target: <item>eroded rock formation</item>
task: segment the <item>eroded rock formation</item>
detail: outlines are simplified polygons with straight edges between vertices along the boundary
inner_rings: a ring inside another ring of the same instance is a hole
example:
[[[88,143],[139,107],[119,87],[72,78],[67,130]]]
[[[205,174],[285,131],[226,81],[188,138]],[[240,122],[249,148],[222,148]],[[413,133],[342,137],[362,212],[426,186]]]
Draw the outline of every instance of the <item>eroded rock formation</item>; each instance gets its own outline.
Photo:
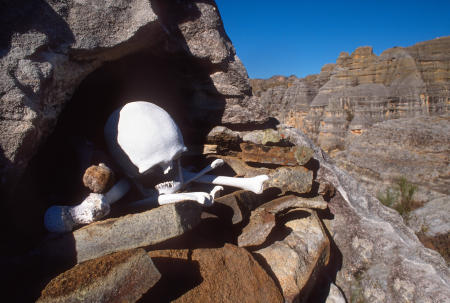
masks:
[[[348,141],[364,132],[375,123],[395,118],[442,114],[448,111],[450,80],[450,36],[419,43],[410,47],[396,47],[386,50],[379,56],[374,54],[371,47],[360,47],[350,55],[344,52],[340,54],[335,64],[326,64],[318,75],[312,75],[302,79],[288,78],[276,76],[262,83],[257,79],[251,80],[254,92],[261,97],[261,102],[267,110],[268,114],[273,115],[283,123],[302,129],[326,151],[331,152],[344,149]]]

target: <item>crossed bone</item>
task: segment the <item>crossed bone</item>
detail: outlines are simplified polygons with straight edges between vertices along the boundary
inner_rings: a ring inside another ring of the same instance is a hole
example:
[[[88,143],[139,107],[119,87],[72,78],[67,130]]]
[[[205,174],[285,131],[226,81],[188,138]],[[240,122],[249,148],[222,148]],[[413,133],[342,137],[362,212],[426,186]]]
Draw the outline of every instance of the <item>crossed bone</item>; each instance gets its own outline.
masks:
[[[193,201],[205,205],[210,205],[214,203],[214,199],[217,193],[223,189],[222,185],[235,187],[253,192],[259,194],[263,192],[263,187],[264,183],[269,177],[265,175],[261,175],[249,178],[239,178],[223,176],[207,175],[208,172],[220,166],[225,162],[221,159],[217,159],[198,173],[193,173],[186,170],[182,169],[182,175],[186,182],[179,182],[175,185],[171,187],[163,187],[150,191],[142,189],[147,198],[131,203],[132,207],[151,206],[156,202],[160,205],[180,202],[183,201]],[[50,207],[47,211],[44,217],[44,223],[48,231],[58,233],[71,231],[76,227],[80,225],[92,223],[108,215],[112,204],[121,199],[130,190],[130,184],[128,180],[124,178],[118,182],[105,194],[92,193],[78,205],[72,207],[55,205]],[[216,185],[210,193],[202,192],[190,192],[176,193],[192,182],[197,182]]]
[[[122,169],[135,184],[145,198],[134,203],[133,205],[154,205],[156,201],[159,205],[184,201],[195,201],[204,205],[211,205],[217,192],[223,189],[222,185],[235,187],[252,191],[259,194],[263,192],[263,183],[269,178],[265,174],[251,178],[235,178],[223,176],[205,175],[210,171],[224,164],[224,160],[218,159],[196,174],[183,169],[180,163],[180,156],[186,149],[181,132],[175,122],[165,110],[150,102],[137,101],[128,103],[111,114],[104,128],[105,139],[110,153]],[[91,193],[81,204],[72,207],[66,206],[53,206],[48,209],[44,217],[44,222],[47,229],[53,232],[63,232],[70,231],[78,225],[91,223],[107,215],[110,211],[110,206],[125,195],[130,187],[129,181],[122,179],[105,194],[97,194]],[[154,169],[160,167],[165,175],[172,169],[175,160],[177,167],[177,176],[174,180],[156,185],[155,189],[145,189],[136,179],[141,176],[148,176],[161,177]],[[202,192],[181,192],[190,182],[198,182],[216,185],[210,193]]]

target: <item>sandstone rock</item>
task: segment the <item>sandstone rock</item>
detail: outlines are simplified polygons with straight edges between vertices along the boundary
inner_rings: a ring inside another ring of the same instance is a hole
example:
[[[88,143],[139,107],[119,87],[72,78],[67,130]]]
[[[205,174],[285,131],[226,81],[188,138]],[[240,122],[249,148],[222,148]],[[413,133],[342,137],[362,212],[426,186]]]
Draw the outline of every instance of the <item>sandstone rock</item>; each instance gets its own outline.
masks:
[[[424,247],[419,241],[412,230],[405,226],[402,219],[395,211],[384,206],[375,198],[356,180],[333,164],[326,154],[312,144],[310,140],[302,133],[293,129],[285,129],[284,133],[291,142],[298,145],[309,145],[315,150],[314,158],[318,160],[320,165],[317,182],[330,182],[336,189],[336,193],[329,202],[329,208],[334,217],[326,223],[337,247],[342,255],[341,266],[337,271],[336,283],[343,291],[347,299],[352,297],[352,291],[358,290],[364,300],[382,302],[409,302],[413,301],[434,302],[445,302],[450,296],[450,273],[445,261],[438,253]]]
[[[257,97],[253,96],[246,97],[242,98],[231,98],[227,99],[227,103],[225,105],[225,111],[222,116],[221,121],[222,124],[238,126],[254,126],[254,127],[263,125],[269,121],[269,117],[267,114],[265,109]]]
[[[433,237],[439,235],[444,235],[450,233],[450,224],[448,216],[450,213],[450,199],[447,197],[443,198],[439,198],[431,201],[424,205],[424,206],[414,210],[408,215],[407,225],[417,233],[421,232],[429,237]]]
[[[327,208],[327,202],[323,200],[323,196],[318,196],[311,198],[305,198],[292,195],[289,195],[270,201],[259,207],[266,209],[265,210],[270,213],[277,214],[289,208],[303,208],[322,209],[322,210]]]
[[[282,240],[277,241],[269,246],[256,251],[255,254],[260,256],[268,266],[282,288],[284,298],[288,302],[306,302],[310,291],[319,272],[328,262],[330,251],[330,243],[319,219],[314,211],[303,209],[293,209],[284,216],[292,216],[293,219],[284,224],[292,231]],[[308,216],[304,218],[297,218],[300,216],[299,212],[305,212]]]
[[[301,166],[295,167],[282,167],[278,168],[274,171],[269,174],[269,180],[263,185],[267,188],[273,187],[278,188],[284,193],[288,191],[292,192],[301,193],[307,193],[311,191],[312,186],[313,172]]]
[[[83,176],[83,184],[91,190],[91,192],[98,193],[103,193],[108,191],[114,183],[115,180],[113,171],[101,162],[98,166],[94,165],[87,168]]]
[[[306,147],[290,147],[270,146],[258,145],[246,143],[241,143],[240,146],[242,151],[239,156],[246,162],[254,162],[268,164],[286,165],[293,166],[298,165],[302,165],[308,162],[311,158],[312,154],[312,150]]]
[[[50,281],[42,292],[41,297],[36,301],[41,303],[46,302],[135,302],[150,288],[160,279],[161,275],[155,267],[151,259],[143,249],[132,250],[116,253],[82,263],[59,275]]]
[[[241,140],[239,132],[233,131],[223,126],[215,126],[207,135],[207,142],[211,144],[216,144],[220,147],[219,152],[226,150],[235,149],[238,147]]]
[[[313,198],[304,198],[291,195],[287,196],[284,196],[266,203],[260,206],[252,212],[248,223],[244,228],[238,238],[238,244],[240,247],[255,246],[263,244],[275,225],[275,215],[289,208],[314,208],[325,209],[327,208],[327,204],[321,196]]]
[[[181,235],[195,226],[200,222],[201,207],[195,203],[189,202],[182,202],[180,203],[164,205],[159,207],[142,213],[132,214],[117,218],[113,218],[93,223],[61,237],[48,241],[41,250],[45,254],[58,256],[63,255],[67,255],[76,253],[76,259],[78,263],[108,254],[119,251],[146,246],[158,243]]]
[[[243,229],[241,233],[238,238],[238,246],[241,247],[255,246],[263,244],[275,225],[276,225],[275,219],[275,215],[266,211],[265,209],[260,207],[253,211],[252,212],[250,217],[249,222]]]
[[[450,157],[448,151],[450,147],[450,115],[443,116],[406,118],[387,121],[373,125],[370,129],[349,143],[346,150],[337,154],[335,158],[339,166],[350,172],[352,176],[359,180],[375,195],[394,183],[395,179],[404,176],[412,183],[418,185],[418,190],[414,198],[419,201],[426,202],[438,198],[449,197],[450,182],[445,176],[450,175],[450,169],[446,163],[450,163]]]
[[[164,301],[181,302],[283,302],[283,298],[274,282],[246,250],[226,243],[224,247],[215,249],[173,250],[151,251],[149,254],[163,277],[159,285],[166,292]],[[196,264],[200,278],[193,273],[180,273],[176,265],[181,261]],[[199,281],[193,288],[174,296],[178,291],[177,282],[182,283],[184,279]],[[158,292],[158,285],[148,293],[151,300],[153,293]]]

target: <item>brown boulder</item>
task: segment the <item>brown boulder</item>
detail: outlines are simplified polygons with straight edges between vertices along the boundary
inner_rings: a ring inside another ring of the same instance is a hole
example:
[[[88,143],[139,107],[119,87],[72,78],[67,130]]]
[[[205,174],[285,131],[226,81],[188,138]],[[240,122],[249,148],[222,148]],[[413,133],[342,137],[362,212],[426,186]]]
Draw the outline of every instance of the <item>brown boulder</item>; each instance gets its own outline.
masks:
[[[84,262],[61,274],[56,277],[46,286],[37,302],[119,302],[135,302],[151,287],[160,279],[161,275],[155,267],[150,258],[143,249],[136,249],[108,255],[97,259]]]
[[[221,248],[213,249],[196,249],[192,251],[184,250],[162,250],[149,252],[157,267],[162,273],[163,279],[147,295],[150,300],[158,300],[154,295],[158,293],[158,288],[170,288],[171,294],[176,293],[177,286],[171,283],[180,283],[179,267],[177,264],[185,262],[193,264],[191,276],[185,272],[181,273],[183,279],[196,280],[199,284],[177,297],[169,298],[175,302],[279,302],[283,302],[283,298],[273,281],[269,276],[245,249],[228,244]]]

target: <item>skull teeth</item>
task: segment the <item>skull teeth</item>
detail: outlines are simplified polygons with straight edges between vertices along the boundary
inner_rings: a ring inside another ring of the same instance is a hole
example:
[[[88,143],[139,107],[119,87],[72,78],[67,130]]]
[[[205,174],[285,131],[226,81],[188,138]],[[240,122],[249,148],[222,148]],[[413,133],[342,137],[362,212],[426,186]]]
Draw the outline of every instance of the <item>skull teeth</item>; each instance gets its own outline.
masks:
[[[179,186],[180,186],[180,182],[171,181],[167,181],[156,185],[155,188],[158,192],[160,194],[168,194],[173,193],[178,190]]]

